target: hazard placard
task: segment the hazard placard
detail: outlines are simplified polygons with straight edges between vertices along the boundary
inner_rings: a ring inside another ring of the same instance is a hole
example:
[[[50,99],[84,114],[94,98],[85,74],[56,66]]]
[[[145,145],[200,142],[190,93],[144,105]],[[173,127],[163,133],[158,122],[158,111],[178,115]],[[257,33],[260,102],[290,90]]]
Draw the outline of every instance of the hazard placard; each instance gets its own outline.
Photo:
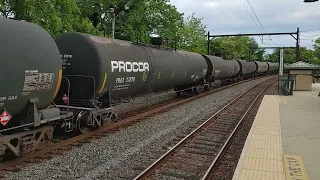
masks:
[[[4,110],[0,116],[0,121],[4,127],[6,125],[12,117],[5,109],[5,112]]]
[[[68,100],[68,97],[65,93],[62,98],[62,99],[66,104]]]

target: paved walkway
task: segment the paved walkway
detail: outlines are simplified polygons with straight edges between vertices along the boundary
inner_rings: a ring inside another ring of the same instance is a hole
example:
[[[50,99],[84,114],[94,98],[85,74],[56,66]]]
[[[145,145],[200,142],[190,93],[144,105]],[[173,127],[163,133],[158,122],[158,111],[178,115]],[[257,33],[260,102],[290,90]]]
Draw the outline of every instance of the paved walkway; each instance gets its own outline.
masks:
[[[283,180],[287,179],[294,180],[320,180],[320,97],[318,97],[320,90],[320,84],[313,84],[313,91],[298,91],[294,92],[293,96],[265,96],[257,113],[254,123],[248,136],[234,175],[233,180],[270,180],[268,179]]]
[[[318,97],[320,90],[320,84],[313,84],[313,91],[305,92],[294,92],[294,96],[282,97],[283,101],[281,101],[280,108],[281,130],[283,150],[285,154],[293,154],[297,155],[302,156],[310,180],[320,180],[320,97]]]

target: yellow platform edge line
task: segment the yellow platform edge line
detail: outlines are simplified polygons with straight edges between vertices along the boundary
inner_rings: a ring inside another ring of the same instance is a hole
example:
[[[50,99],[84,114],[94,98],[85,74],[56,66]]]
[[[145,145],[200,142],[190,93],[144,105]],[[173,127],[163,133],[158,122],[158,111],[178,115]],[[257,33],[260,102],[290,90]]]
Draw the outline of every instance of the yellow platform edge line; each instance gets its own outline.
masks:
[[[240,176],[243,171],[247,171],[251,169],[248,169],[244,168],[244,161],[248,154],[249,144],[250,146],[251,141],[253,141],[253,136],[255,136],[254,132],[257,127],[258,124],[260,123],[259,120],[264,113],[263,113],[266,109],[264,108],[269,106],[269,103],[273,103],[275,104],[274,109],[278,117],[280,113],[279,110],[280,110],[279,105],[279,96],[277,95],[265,95],[258,110],[251,128],[245,143],[234,173],[232,180],[239,180],[244,178]],[[281,148],[280,150],[281,154],[281,158],[283,153],[281,137],[281,133],[275,137],[279,137]],[[284,173],[283,171],[280,173],[273,173],[278,175],[280,174],[284,179]],[[264,171],[258,170],[251,170],[257,172],[262,172],[266,173],[268,171],[262,170]],[[276,121],[280,123],[280,118],[275,118],[275,122]],[[284,159],[281,159],[281,163],[279,164],[281,167],[282,161]],[[281,132],[281,128],[280,127],[280,132]],[[257,159],[261,159],[259,158],[254,158]],[[282,177],[281,180],[283,180]],[[259,180],[261,179],[256,179]]]
[[[305,167],[304,164],[303,158],[301,156],[295,155],[283,154],[283,162],[285,174],[286,180],[309,180],[309,178]]]

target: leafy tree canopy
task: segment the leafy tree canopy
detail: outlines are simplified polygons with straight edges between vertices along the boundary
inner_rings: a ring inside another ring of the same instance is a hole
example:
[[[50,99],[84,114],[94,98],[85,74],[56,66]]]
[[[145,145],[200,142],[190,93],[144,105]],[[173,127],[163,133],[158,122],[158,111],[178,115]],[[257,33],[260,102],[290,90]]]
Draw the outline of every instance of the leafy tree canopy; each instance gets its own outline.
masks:
[[[252,38],[238,36],[240,37],[227,37],[217,38],[212,41],[210,45],[211,48],[210,51],[215,54],[220,54],[224,57],[228,59],[241,59],[241,58],[249,60],[263,60],[263,58],[264,50],[259,49],[259,47],[256,41]]]
[[[115,17],[115,38],[131,41],[150,42],[150,35],[155,34],[175,42],[178,49],[207,54],[207,30],[201,19],[194,14],[187,17],[182,13],[178,11],[176,7],[170,4],[169,0],[70,0],[0,0],[0,17],[17,19],[35,23],[47,30],[53,37],[55,37],[65,32],[79,32],[102,36],[111,37],[112,31],[112,18]],[[226,37],[224,38],[217,38],[212,41],[210,45],[210,50],[212,54],[222,54],[226,59],[239,58],[254,60],[278,61],[279,57],[279,50],[276,50],[271,54],[264,56],[265,51],[260,49],[257,43],[253,38],[245,37]],[[320,58],[320,39],[315,41],[314,50],[309,50],[301,47],[301,59],[308,62],[317,63]],[[295,49],[287,49],[284,56],[285,62],[295,62]],[[114,8],[114,14],[110,12],[110,8]]]

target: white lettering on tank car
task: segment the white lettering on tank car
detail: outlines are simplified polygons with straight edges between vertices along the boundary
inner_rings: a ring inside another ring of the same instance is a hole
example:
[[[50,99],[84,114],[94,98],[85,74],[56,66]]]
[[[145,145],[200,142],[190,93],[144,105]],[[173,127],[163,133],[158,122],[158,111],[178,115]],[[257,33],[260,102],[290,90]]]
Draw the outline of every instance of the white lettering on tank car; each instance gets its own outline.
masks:
[[[72,55],[68,54],[61,54],[60,57],[63,58],[72,58]]]
[[[133,68],[131,63],[129,62],[124,63],[126,64],[126,68],[127,72],[132,72]]]
[[[125,79],[123,78],[116,78],[116,83],[124,83],[125,81]]]
[[[15,96],[10,96],[9,95],[8,100],[13,100],[17,99],[17,95],[13,95]]]
[[[127,77],[126,79],[126,83],[134,82],[135,81],[135,77]]]
[[[63,69],[66,69],[68,65],[69,66],[72,64],[68,61],[71,59],[72,59],[73,55],[69,54],[61,54],[60,56],[62,61],[62,65]]]
[[[120,73],[123,69],[124,73],[126,71],[125,62],[123,61],[119,61],[118,64],[119,67],[119,71]]]
[[[115,72],[117,70],[119,72],[142,72],[149,71],[149,64],[146,62],[133,62],[115,61],[111,61],[111,72]]]
[[[26,92],[51,89],[53,84],[54,78],[54,73],[26,73],[25,75],[25,79],[23,89],[23,90],[21,91]]]
[[[4,103],[0,103],[0,107],[3,107],[4,105]]]
[[[133,72],[138,72],[139,70],[138,66],[139,66],[137,62],[134,62],[132,63],[133,67]]]
[[[33,74],[34,73],[38,73],[38,70],[25,70],[25,73],[29,73]]]
[[[135,82],[135,77],[128,77],[124,78],[116,78],[116,82],[117,84],[122,83],[130,83]]]
[[[0,97],[0,102],[3,101],[9,100],[8,101],[12,100],[16,100],[18,96],[16,95],[12,96],[4,97]]]
[[[27,96],[31,93],[29,92],[22,92],[21,95],[23,96]]]

